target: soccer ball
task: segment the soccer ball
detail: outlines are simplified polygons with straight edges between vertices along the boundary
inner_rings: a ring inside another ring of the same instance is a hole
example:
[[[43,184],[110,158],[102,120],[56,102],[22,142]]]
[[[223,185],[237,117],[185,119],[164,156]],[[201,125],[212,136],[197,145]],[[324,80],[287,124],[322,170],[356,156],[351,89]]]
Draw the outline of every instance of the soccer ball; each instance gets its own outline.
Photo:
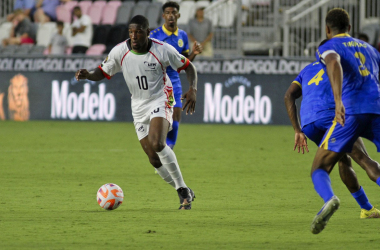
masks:
[[[99,205],[103,208],[107,210],[113,210],[117,208],[121,205],[123,201],[124,195],[122,190],[118,185],[110,183],[107,183],[100,187],[97,193],[97,201]]]

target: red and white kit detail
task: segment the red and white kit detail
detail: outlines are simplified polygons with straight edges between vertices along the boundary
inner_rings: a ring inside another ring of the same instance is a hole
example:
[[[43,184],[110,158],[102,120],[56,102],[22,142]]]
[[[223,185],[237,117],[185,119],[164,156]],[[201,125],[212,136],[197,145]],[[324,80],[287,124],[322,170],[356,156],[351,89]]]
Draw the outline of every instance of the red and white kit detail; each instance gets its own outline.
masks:
[[[122,71],[125,80],[131,94],[132,94],[131,100],[132,113],[135,123],[145,123],[150,121],[153,111],[159,108],[161,112],[153,113],[155,116],[160,115],[171,123],[171,116],[169,119],[168,114],[173,111],[165,111],[165,109],[171,109],[175,104],[172,84],[166,73],[166,67],[170,66],[175,69],[180,70],[186,69],[190,63],[188,59],[179,53],[175,48],[170,45],[154,39],[148,39],[148,52],[142,54],[134,52],[131,48],[130,39],[124,42],[119,44],[112,49],[108,56],[99,67],[103,72],[104,76],[109,79],[118,72]]]

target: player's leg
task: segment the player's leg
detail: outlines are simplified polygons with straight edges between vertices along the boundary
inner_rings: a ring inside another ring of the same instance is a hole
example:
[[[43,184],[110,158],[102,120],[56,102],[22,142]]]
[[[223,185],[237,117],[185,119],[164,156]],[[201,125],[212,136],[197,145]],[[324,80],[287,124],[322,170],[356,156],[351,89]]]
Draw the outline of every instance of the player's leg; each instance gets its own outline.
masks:
[[[366,195],[363,188],[359,184],[354,169],[352,168],[351,159],[345,154],[339,161],[339,171],[341,179],[355,199],[361,208],[361,213],[360,217],[368,217],[373,214],[372,209],[376,209],[369,203]],[[303,131],[307,137],[318,145],[321,143],[325,133],[330,127],[332,123],[333,116],[327,116],[323,119],[320,119],[303,127]],[[365,152],[364,144],[362,145],[355,142],[352,153],[359,147],[363,147]],[[363,142],[360,138],[357,141]],[[370,215],[368,211],[372,211]]]
[[[148,157],[151,164],[157,171],[157,172],[161,177],[166,182],[173,187],[175,187],[175,184],[173,180],[165,167],[163,167],[161,162],[160,159],[157,154],[152,148],[148,140],[149,124],[135,122],[134,125],[141,145],[144,151]]]
[[[372,181],[377,182],[378,179],[379,181],[380,173],[380,164],[375,161],[371,159],[366,150],[363,140],[360,138],[358,138],[354,145],[352,152],[349,154],[354,161],[365,170],[368,176]],[[380,181],[376,184],[380,185]]]
[[[166,145],[166,136],[170,125],[169,121],[162,117],[154,117],[151,119],[148,139],[151,147],[157,154],[163,166],[167,169],[175,184],[175,187],[181,199],[182,196],[182,201],[180,209],[191,209],[191,203],[193,199],[192,193],[185,183],[182,176],[174,151],[170,147]]]
[[[311,174],[313,184],[316,191],[321,197],[324,200],[325,204],[315,217],[312,223],[311,228],[312,233],[317,234],[321,232],[327,224],[328,221],[334,213],[339,207],[340,203],[339,199],[334,195],[331,185],[331,181],[329,175],[332,170],[334,166],[338,161],[345,153],[338,153],[328,150],[322,148],[318,148],[316,155],[313,162]]]
[[[360,186],[355,172],[352,166],[350,157],[346,153],[339,161],[339,171],[341,179],[348,189],[361,208],[360,218],[380,218],[380,211],[375,208],[369,201],[363,187]]]
[[[174,95],[176,104],[175,105],[173,111],[173,118],[172,129],[167,135],[166,144],[172,149],[173,149],[176,143],[178,135],[179,125],[181,120],[182,106],[181,100],[182,94],[182,89],[180,84],[182,84],[179,82],[177,83],[173,83],[173,85],[180,85],[175,88],[174,89]]]

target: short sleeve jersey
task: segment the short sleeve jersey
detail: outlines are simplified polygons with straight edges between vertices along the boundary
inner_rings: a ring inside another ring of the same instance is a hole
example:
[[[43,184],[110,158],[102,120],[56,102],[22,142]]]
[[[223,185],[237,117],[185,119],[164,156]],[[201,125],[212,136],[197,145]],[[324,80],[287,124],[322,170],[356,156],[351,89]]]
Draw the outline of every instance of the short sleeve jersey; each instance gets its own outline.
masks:
[[[103,72],[104,76],[108,79],[121,70],[132,97],[132,110],[135,121],[139,121],[140,117],[145,116],[138,110],[144,110],[144,106],[156,100],[164,100],[167,106],[171,107],[175,105],[171,82],[166,73],[166,69],[169,65],[177,70],[178,72],[186,68],[190,63],[188,59],[179,53],[175,48],[170,45],[154,39],[148,39],[148,52],[141,54],[132,50],[129,38],[128,40],[114,47],[111,51],[108,56],[99,67]]]
[[[171,45],[181,54],[184,53],[189,53],[189,48],[188,37],[185,31],[182,30],[177,28],[177,30],[173,33],[166,29],[164,25],[163,26],[158,28],[154,30],[150,33],[150,38],[154,38],[158,40],[162,41]],[[167,69],[167,73],[172,82],[178,82],[180,81],[179,76],[176,70],[169,66]]]
[[[335,104],[332,89],[328,77],[320,63],[316,61],[306,66],[300,73],[293,82],[298,85],[302,88],[302,100],[300,113],[301,119],[301,126],[303,127],[306,125],[318,120],[322,118],[321,116],[326,116],[326,112],[321,111],[331,110],[332,115],[336,114],[335,113]]]
[[[325,59],[328,54],[333,53],[337,53],[340,57],[343,73],[342,100],[346,110],[346,114],[362,114],[367,113],[380,114],[380,98],[379,77],[380,55],[371,45],[360,40],[351,37],[347,34],[339,34],[320,46],[317,52],[317,59],[325,66]]]

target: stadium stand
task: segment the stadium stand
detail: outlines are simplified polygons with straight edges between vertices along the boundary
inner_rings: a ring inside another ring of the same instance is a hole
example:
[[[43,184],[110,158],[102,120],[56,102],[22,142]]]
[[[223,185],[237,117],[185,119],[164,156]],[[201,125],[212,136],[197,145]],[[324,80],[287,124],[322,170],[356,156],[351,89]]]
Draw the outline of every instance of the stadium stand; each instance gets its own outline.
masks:
[[[109,25],[100,25],[98,26],[94,26],[94,30],[92,44],[103,44],[105,45],[107,41],[107,38],[111,29],[111,26]]]
[[[133,7],[132,16],[132,17],[138,15],[145,15],[147,9],[149,5],[149,2],[145,1],[140,1]]]
[[[78,1],[68,1],[70,2],[66,2],[63,6],[71,12],[72,11],[74,7],[78,5]]]
[[[149,4],[146,10],[145,16],[147,17],[150,25],[150,28],[157,28],[160,24],[161,14],[162,12],[161,5],[162,7],[161,3],[158,3],[157,2]]]
[[[109,53],[113,47],[117,45],[117,44],[126,40],[129,36],[126,24],[120,24],[122,25],[118,25],[112,26],[107,38],[106,45],[106,53]]]
[[[78,5],[81,9],[83,14],[88,14],[88,11],[89,9],[92,5],[92,1],[80,1],[78,4]]]
[[[86,51],[86,55],[102,55],[105,50],[106,50],[106,46],[103,44],[95,44],[93,45]]]
[[[6,22],[2,24],[1,23],[0,30],[0,43],[3,39],[8,38],[9,38],[10,33],[12,28],[12,23],[10,22]]]
[[[87,13],[90,18],[91,18],[92,24],[99,25],[102,17],[103,12],[103,8],[99,5],[91,5],[89,9],[88,8],[88,13]]]
[[[63,5],[61,5],[56,8],[57,18],[57,20],[64,22],[66,22],[70,23],[71,21],[72,15],[72,11],[67,8]]]
[[[190,19],[194,18],[196,5],[194,1],[183,1],[179,3],[180,5],[180,9],[181,17],[178,19],[177,24],[185,24],[187,25]]]
[[[105,6],[102,17],[102,24],[107,24],[111,25],[115,24],[117,15],[118,9],[121,5],[121,2],[119,1],[111,1]]]
[[[123,2],[121,6],[118,8],[116,20],[115,24],[127,24],[131,17],[132,11],[134,4],[133,2]]]
[[[37,45],[46,46],[48,46],[51,38],[54,33],[56,33],[56,23],[54,22],[46,22],[48,23],[40,24],[37,31],[36,41],[37,39]]]
[[[41,46],[38,45],[34,46],[30,49],[29,54],[32,55],[43,55],[44,51],[46,47],[45,46]]]

